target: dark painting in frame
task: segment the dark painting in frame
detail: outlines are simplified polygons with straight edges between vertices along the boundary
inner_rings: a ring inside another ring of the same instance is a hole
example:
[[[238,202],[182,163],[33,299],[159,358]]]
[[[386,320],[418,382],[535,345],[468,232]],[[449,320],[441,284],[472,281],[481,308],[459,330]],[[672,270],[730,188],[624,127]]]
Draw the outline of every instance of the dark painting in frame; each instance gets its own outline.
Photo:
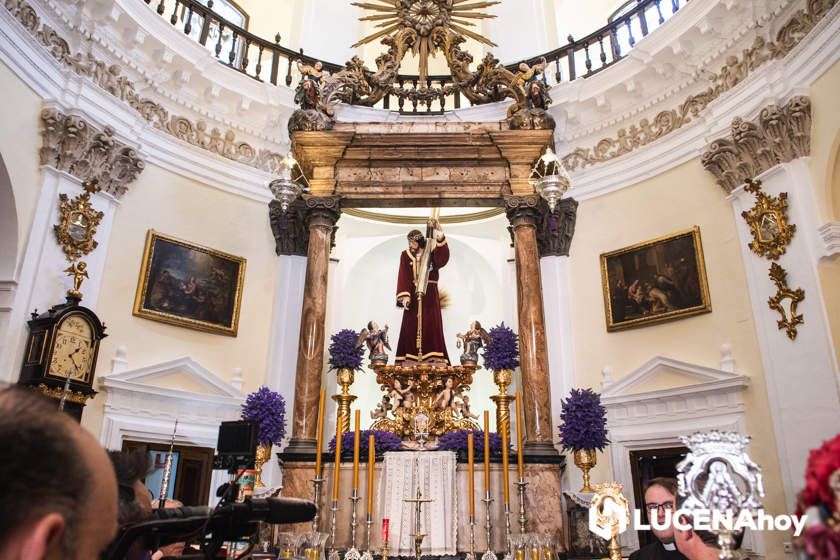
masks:
[[[607,329],[613,331],[682,318],[712,311],[699,227],[695,227],[600,255],[601,270]]]
[[[148,230],[134,306],[134,315],[153,320],[193,329],[231,336],[237,335],[246,259],[169,236],[153,230]]]

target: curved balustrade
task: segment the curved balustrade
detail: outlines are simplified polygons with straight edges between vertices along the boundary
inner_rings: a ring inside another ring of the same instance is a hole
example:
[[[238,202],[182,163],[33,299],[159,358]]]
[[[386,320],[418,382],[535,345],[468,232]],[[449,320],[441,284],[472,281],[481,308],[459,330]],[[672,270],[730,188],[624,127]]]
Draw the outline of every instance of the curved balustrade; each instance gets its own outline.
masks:
[[[143,0],[148,4],[153,5],[158,13],[185,34],[210,50],[222,63],[250,77],[277,85],[281,82],[290,87],[297,76],[296,63],[314,64],[317,59],[281,46],[279,34],[273,43],[255,35],[223,18],[213,10],[213,0],[207,0],[207,6],[196,0]],[[587,77],[613,64],[625,56],[637,42],[677,12],[689,0],[636,0],[636,5],[617,16],[605,26],[576,41],[570,35],[568,44],[524,61],[533,65],[545,58],[547,62],[546,79],[550,85]],[[470,105],[453,86],[453,81],[450,75],[436,75],[427,77],[425,84],[420,84],[417,75],[399,75],[392,93],[384,98],[377,106],[407,114],[433,114]],[[326,71],[335,72],[343,67],[339,64],[321,61]],[[506,66],[515,73],[519,62]]]

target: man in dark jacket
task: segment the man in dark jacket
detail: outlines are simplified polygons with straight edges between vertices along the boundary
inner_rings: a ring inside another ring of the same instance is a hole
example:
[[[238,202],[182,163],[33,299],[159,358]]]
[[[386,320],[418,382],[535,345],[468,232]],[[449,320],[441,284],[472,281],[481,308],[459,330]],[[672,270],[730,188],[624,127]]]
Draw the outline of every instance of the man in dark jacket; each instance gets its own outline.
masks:
[[[644,505],[649,521],[657,519],[659,524],[663,524],[666,516],[676,511],[677,483],[675,479],[671,478],[660,477],[652,479],[645,484],[644,499]],[[685,556],[676,549],[673,524],[663,529],[651,528],[656,540],[630,555],[630,560],[687,560]]]

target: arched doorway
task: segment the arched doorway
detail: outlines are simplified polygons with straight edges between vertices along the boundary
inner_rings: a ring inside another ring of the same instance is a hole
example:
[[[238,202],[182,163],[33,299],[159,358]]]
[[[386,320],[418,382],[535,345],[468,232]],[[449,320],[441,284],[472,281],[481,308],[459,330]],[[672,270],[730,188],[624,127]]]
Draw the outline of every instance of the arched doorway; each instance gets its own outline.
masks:
[[[9,341],[7,331],[16,292],[16,278],[18,243],[18,220],[14,194],[12,188],[11,181],[1,154],[0,155],[0,355],[4,355]],[[4,379],[0,377],[0,383]]]

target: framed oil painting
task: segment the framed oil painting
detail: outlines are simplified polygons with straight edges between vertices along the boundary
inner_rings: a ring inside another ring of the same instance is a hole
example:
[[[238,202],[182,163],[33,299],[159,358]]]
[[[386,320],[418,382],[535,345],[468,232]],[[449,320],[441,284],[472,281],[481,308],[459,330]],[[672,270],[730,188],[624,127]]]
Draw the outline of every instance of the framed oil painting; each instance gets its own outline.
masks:
[[[246,262],[244,258],[197,245],[150,230],[148,231],[134,306],[134,315],[145,318],[188,328],[232,336],[237,334]]]
[[[607,329],[613,331],[681,318],[711,311],[711,306],[699,228],[695,226],[689,229],[600,255],[601,270]]]

